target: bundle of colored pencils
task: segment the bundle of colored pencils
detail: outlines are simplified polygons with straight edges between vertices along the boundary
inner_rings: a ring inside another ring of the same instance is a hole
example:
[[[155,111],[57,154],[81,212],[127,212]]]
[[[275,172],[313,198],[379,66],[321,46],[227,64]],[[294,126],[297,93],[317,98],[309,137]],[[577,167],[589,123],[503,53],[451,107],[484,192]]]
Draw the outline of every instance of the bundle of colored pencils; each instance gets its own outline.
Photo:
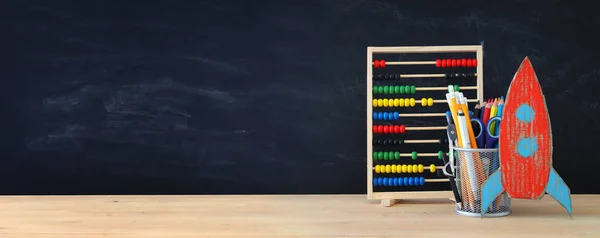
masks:
[[[484,128],[486,127],[488,122],[490,118],[497,116],[501,117],[504,105],[504,98],[503,96],[499,98],[490,99],[486,100],[480,104],[476,104],[474,110],[474,117],[478,118],[482,121]],[[497,123],[493,122],[493,123],[490,127],[490,131],[495,135],[499,135],[499,126],[495,125]]]

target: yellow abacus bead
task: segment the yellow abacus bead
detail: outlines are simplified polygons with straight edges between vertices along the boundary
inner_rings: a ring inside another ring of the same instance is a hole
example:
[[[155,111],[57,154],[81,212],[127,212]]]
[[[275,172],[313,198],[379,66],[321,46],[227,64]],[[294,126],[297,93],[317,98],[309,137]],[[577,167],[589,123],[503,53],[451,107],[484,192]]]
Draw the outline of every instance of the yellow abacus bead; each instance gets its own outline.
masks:
[[[406,173],[407,171],[407,165],[403,165],[401,166],[402,170],[402,173]]]
[[[378,107],[382,107],[383,105],[383,99],[377,99],[377,101]]]
[[[422,98],[421,101],[422,106],[426,106],[427,104],[427,99],[426,98]]]
[[[383,105],[384,107],[388,107],[389,103],[388,105],[388,99],[383,99]]]
[[[427,105],[430,106],[432,106],[434,102],[433,103],[433,98],[429,98],[427,101]]]
[[[391,165],[391,171],[392,173],[396,173],[397,171],[397,166],[395,165]]]
[[[409,173],[413,173],[413,166],[411,165],[407,165],[408,174]]]
[[[394,107],[397,107],[401,104],[399,104],[399,99],[397,98],[395,98],[393,102]]]
[[[430,172],[435,173],[436,171],[436,166],[433,164],[431,164],[430,167]]]
[[[398,99],[399,103],[399,107],[404,107],[404,99],[402,98],[400,98]]]
[[[373,107],[377,107],[378,106],[377,99],[373,99],[372,102]]]
[[[418,172],[418,165],[414,164],[416,165],[411,166],[413,167],[413,172],[416,173]]]
[[[386,165],[385,167],[385,171],[386,173],[390,173],[391,171],[391,166],[390,165]]]
[[[416,99],[412,98],[410,100],[410,106],[414,107],[415,105],[415,100]]]
[[[419,163],[418,168],[419,173],[422,173],[424,171],[424,167],[421,163],[420,165]]]
[[[376,165],[375,168],[375,173],[380,173],[381,172],[381,168],[380,165]]]

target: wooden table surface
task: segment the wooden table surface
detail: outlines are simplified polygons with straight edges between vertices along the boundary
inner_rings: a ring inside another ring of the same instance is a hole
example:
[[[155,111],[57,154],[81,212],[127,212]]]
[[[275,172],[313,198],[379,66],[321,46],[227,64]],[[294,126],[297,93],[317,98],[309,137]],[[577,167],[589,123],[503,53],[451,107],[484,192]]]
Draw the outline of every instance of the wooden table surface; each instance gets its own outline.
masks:
[[[464,217],[454,214],[452,202],[447,200],[413,201],[403,201],[391,207],[383,207],[376,203],[367,203],[365,195],[250,195],[246,196],[8,196],[0,197],[0,237],[26,237],[30,238],[45,237],[159,237],[163,238],[178,237],[343,237],[503,237],[507,238],[524,237],[600,237],[600,195],[573,195],[573,215],[572,220],[564,209],[548,195],[542,201],[513,200],[513,214],[500,218],[478,218]]]

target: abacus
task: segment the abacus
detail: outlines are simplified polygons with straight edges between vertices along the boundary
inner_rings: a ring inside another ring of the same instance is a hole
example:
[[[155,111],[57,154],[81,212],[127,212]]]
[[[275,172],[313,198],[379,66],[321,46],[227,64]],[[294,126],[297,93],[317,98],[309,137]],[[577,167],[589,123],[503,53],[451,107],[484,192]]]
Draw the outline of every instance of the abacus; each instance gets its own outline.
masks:
[[[453,164],[453,153],[447,132],[446,112],[449,108],[446,97],[449,87],[457,91],[461,91],[469,98],[468,102],[478,102],[483,99],[483,50],[481,45],[468,45],[464,46],[433,46],[367,47],[367,200],[380,200],[383,206],[390,206],[403,199],[453,198],[449,180],[443,171],[446,166],[441,159],[447,156]]]

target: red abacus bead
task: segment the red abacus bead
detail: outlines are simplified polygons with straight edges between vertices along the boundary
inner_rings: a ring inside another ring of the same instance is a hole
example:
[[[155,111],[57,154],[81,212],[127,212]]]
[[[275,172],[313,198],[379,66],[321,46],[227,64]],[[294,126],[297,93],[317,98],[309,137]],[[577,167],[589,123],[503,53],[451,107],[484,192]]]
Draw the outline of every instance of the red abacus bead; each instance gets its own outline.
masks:
[[[378,125],[378,130],[377,128],[378,133],[383,133],[384,131],[384,126],[382,125]]]
[[[380,68],[385,68],[386,64],[385,65],[385,60],[380,60]]]
[[[378,130],[377,125],[373,125],[372,130],[374,134],[378,133]]]
[[[380,62],[379,64],[379,60],[375,60],[374,62],[374,66],[375,68],[379,68]]]
[[[436,67],[439,68],[441,67],[441,61],[442,60],[438,59],[436,61]]]
[[[451,62],[452,67],[457,67],[457,60],[456,59],[452,59]]]
[[[444,68],[446,67],[447,63],[447,59],[442,59],[441,62],[441,67]]]
[[[393,128],[393,132],[397,134],[400,133],[400,127],[398,125],[394,125]]]
[[[384,128],[384,133],[387,134],[392,132],[392,130],[389,125],[385,125]]]
[[[405,125],[401,125],[400,128],[400,133],[405,133],[406,129]]]
[[[467,59],[467,67],[473,67],[473,64],[472,59]]]
[[[463,67],[467,67],[468,66],[467,63],[467,59],[463,59],[465,58],[461,59],[461,66]]]
[[[476,67],[477,65],[477,59],[472,59],[473,61],[473,67]]]

